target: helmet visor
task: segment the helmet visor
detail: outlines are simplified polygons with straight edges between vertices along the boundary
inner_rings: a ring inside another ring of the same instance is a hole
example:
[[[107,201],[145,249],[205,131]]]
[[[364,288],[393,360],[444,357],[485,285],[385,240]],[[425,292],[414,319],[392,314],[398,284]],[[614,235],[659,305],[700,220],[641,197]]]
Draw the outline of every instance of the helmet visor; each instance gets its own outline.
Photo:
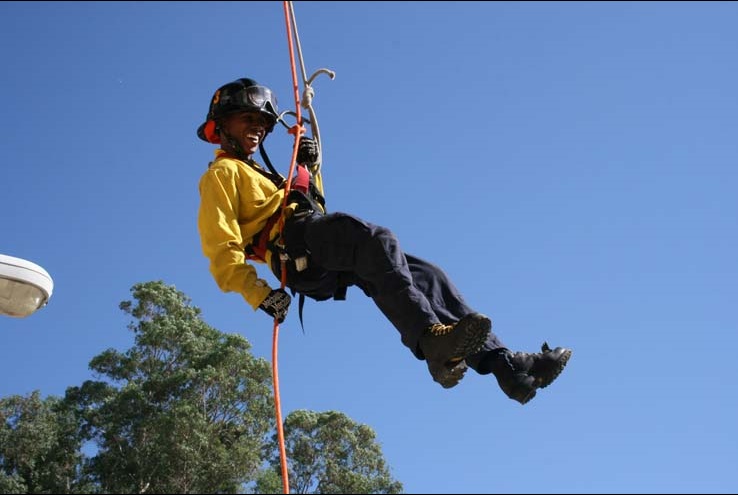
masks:
[[[276,97],[269,88],[257,85],[244,88],[237,91],[231,95],[225,95],[221,100],[223,105],[232,106],[238,108],[253,108],[254,110],[265,111],[270,114],[276,119],[277,117],[277,106]]]

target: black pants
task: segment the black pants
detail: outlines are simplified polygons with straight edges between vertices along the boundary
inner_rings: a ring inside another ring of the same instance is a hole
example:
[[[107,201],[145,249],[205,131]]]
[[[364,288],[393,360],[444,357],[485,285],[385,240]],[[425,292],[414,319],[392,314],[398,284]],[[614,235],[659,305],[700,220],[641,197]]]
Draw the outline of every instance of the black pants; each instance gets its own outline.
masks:
[[[287,286],[294,291],[317,300],[325,300],[353,285],[360,287],[375,303],[380,310],[400,333],[403,344],[409,348],[418,359],[424,359],[418,344],[420,336],[427,327],[435,323],[452,323],[473,312],[441,268],[422,259],[403,252],[395,235],[389,230],[344,213],[332,213],[327,215],[312,214],[286,223],[283,234],[290,260],[287,265]],[[485,353],[504,347],[498,338],[492,333],[481,353],[466,360],[473,369]],[[308,255],[307,269],[297,272],[293,259]],[[280,270],[277,259],[272,269],[279,278]]]

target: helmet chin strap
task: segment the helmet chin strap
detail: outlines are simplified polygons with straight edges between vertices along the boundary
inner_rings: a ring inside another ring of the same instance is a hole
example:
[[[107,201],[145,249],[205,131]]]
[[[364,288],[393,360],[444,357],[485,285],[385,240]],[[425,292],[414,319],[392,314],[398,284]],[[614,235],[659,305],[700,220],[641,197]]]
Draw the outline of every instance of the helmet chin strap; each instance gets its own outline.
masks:
[[[272,173],[273,174],[278,177],[283,181],[285,180],[282,175],[278,173],[272,164],[267,154],[263,145],[263,141],[260,141],[259,146],[260,155],[267,166]]]

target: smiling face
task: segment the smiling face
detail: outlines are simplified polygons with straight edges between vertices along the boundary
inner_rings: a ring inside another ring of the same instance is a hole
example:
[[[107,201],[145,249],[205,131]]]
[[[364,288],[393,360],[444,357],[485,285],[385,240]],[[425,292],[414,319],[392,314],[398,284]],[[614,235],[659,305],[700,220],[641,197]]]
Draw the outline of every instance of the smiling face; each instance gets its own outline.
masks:
[[[221,140],[224,149],[228,152],[234,154],[239,154],[238,150],[234,149],[228,138],[234,140],[241,148],[244,154],[249,158],[255,153],[271,125],[269,119],[260,113],[252,112],[243,112],[230,115],[224,119],[220,126]]]

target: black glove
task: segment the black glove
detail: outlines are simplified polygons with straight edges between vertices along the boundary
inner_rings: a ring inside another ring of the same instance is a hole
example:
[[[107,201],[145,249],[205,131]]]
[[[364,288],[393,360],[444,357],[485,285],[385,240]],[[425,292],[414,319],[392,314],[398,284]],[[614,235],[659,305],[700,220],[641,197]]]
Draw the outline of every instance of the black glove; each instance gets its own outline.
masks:
[[[319,147],[317,142],[314,139],[302,136],[298,145],[297,162],[309,168],[317,164],[320,157]]]
[[[271,290],[269,294],[259,306],[259,308],[267,313],[272,317],[276,319],[279,323],[283,322],[287,314],[289,306],[291,302],[291,297],[287,292],[282,289]]]

